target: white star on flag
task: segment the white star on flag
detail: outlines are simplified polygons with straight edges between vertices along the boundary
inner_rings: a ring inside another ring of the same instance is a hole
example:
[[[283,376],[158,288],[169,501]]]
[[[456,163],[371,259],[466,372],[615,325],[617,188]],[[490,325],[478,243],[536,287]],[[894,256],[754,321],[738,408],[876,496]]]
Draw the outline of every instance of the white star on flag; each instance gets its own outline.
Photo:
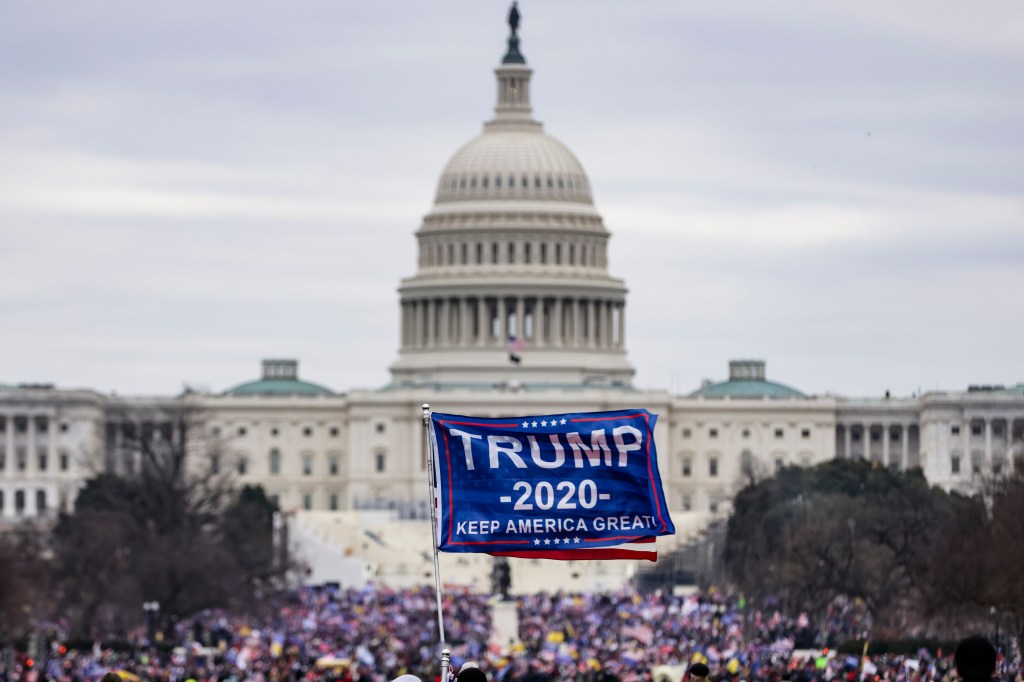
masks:
[[[560,425],[565,425],[566,423],[566,419],[564,418],[562,418],[560,422]]]
[[[542,426],[547,426],[547,422],[546,420],[542,420],[541,423]]]
[[[525,428],[528,428],[529,424],[527,421],[524,421],[522,425],[524,429]]]
[[[545,539],[544,542],[545,545],[549,545],[550,544],[550,540],[549,539]]]
[[[535,545],[540,545],[541,542],[540,539],[535,539],[534,542]]]
[[[537,426],[537,422],[535,421],[533,421],[531,425],[532,427],[536,427]]]

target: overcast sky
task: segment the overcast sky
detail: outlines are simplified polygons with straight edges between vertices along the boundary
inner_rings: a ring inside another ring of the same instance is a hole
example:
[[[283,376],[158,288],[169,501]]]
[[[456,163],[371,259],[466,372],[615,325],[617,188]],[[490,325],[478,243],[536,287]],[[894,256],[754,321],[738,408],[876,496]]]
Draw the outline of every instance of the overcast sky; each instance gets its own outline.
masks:
[[[219,391],[257,376],[261,357],[296,357],[303,377],[339,390],[382,386],[397,355],[399,278],[415,273],[416,231],[447,159],[492,116],[495,67],[503,54],[508,3],[501,1],[370,2],[229,0],[8,2],[0,6],[0,383],[40,381],[121,393],[175,393],[186,383]],[[522,0],[521,47],[532,68],[534,113],[582,162],[611,233],[610,270],[629,285],[627,343],[638,387],[690,392],[705,378],[724,379],[730,357],[767,359],[769,377],[809,392],[865,396],[1024,381],[1024,12],[1020,0],[811,2]]]

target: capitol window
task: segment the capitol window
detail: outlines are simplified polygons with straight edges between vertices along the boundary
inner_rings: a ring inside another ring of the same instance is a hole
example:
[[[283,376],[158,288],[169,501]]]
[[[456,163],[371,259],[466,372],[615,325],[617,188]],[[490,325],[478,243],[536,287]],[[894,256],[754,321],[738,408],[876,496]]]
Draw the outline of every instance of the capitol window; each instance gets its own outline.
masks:
[[[507,252],[507,262],[511,264],[511,263],[515,263],[515,246],[514,242],[509,242]]]
[[[692,473],[692,462],[691,458],[687,457],[682,460],[682,475],[685,477],[690,477]]]
[[[564,190],[565,187],[563,178],[560,177],[558,180],[558,186],[560,190]]]
[[[535,186],[536,190],[541,188],[541,180],[540,176],[535,176]]]
[[[952,425],[951,427],[951,431],[952,435],[959,435],[960,433],[960,426],[958,425]]]
[[[460,178],[459,185],[460,189],[465,189],[466,185],[466,181],[465,177],[461,177],[463,178]]]
[[[524,243],[524,264],[531,264],[531,243]]]
[[[528,177],[524,175],[521,180],[522,180],[522,188],[524,189],[528,189],[529,184]]]
[[[313,471],[313,459],[311,455],[303,455],[302,466],[303,475],[308,476],[312,475]]]
[[[386,463],[385,453],[381,452],[377,452],[375,455],[375,470],[378,472],[384,472]]]
[[[470,187],[471,189],[475,189],[477,184],[477,179],[474,175],[471,179],[470,183]]]
[[[501,188],[502,184],[501,180],[501,176],[495,176],[495,182],[494,180],[495,187],[496,189]]]
[[[775,429],[774,434],[775,438],[780,439],[784,437],[784,430],[780,428],[776,428],[778,429]]]
[[[499,247],[496,242],[492,243],[492,247],[491,262],[494,264],[498,263],[499,253]]]
[[[547,188],[550,190],[554,189],[553,188],[553,181],[550,175],[547,178]]]
[[[801,437],[805,439],[810,438],[811,433],[809,429],[802,429],[801,432]]]
[[[279,450],[275,449],[270,449],[269,458],[269,473],[272,475],[276,475],[280,474],[281,459]]]
[[[718,437],[718,429],[716,428],[712,428],[710,429],[709,430],[709,438],[713,439]]]
[[[951,458],[951,474],[960,474],[960,459],[957,455]]]
[[[483,264],[483,243],[476,243],[476,264]]]
[[[541,264],[546,264],[547,260],[547,243],[541,243],[539,247],[539,251],[540,261]]]
[[[709,477],[718,477],[718,459],[713,457],[709,459]]]

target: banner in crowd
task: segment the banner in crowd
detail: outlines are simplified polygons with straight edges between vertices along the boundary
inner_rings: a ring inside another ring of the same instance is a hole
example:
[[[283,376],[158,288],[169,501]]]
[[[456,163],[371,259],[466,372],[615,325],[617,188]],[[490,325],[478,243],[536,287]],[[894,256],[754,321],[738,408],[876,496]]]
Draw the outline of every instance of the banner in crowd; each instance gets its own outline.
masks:
[[[657,416],[641,408],[608,412],[544,415],[513,418],[484,418],[432,413],[431,436],[434,450],[435,506],[437,513],[437,548],[447,552],[481,552],[505,556],[563,559],[656,558],[655,537],[675,533],[661,483],[653,434]]]

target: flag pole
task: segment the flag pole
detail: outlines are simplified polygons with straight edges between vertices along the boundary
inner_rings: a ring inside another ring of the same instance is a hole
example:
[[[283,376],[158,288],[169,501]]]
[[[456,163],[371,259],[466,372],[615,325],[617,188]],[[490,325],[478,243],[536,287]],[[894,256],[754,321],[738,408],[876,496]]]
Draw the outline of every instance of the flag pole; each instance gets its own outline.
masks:
[[[433,478],[435,474],[433,444],[430,427],[431,419],[431,413],[429,404],[425,403],[421,405],[425,439],[424,446],[426,452],[427,468],[427,477],[429,493],[434,567],[436,599],[441,651],[440,655],[441,669],[440,682],[448,682],[448,675],[450,667],[450,651],[446,646],[443,616],[439,562],[439,550],[437,544],[437,517],[439,501],[435,499],[434,483]]]

